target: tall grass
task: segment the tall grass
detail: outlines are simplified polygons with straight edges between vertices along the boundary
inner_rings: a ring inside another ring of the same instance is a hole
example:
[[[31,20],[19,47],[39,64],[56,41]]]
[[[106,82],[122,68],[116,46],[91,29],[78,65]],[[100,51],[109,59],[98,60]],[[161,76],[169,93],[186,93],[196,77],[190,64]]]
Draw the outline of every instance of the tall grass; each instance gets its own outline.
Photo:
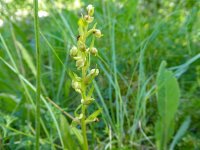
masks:
[[[38,0],[34,0],[34,21],[35,37],[35,43],[36,53],[37,67],[36,84],[36,115],[35,113],[36,121],[35,119],[36,123],[36,145],[35,149],[38,150],[39,150],[39,146],[40,132],[40,105],[41,83],[41,57],[40,46],[39,31],[39,27],[38,10]]]

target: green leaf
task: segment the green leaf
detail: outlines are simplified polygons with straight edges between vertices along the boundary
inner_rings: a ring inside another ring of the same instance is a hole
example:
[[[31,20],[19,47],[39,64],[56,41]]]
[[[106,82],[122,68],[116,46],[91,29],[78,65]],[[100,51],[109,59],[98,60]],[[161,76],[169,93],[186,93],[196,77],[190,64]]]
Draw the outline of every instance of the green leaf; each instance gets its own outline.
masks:
[[[6,113],[10,112],[9,113],[13,112],[19,103],[20,101],[16,96],[6,93],[0,93],[0,110],[3,112],[8,112]]]
[[[98,109],[98,110],[92,113],[86,120],[86,122],[89,122],[95,120],[93,119],[97,119],[96,118],[102,111],[102,109]]]
[[[189,127],[191,120],[191,118],[189,117],[187,117],[180,127],[179,129],[174,137],[174,138],[170,146],[170,150],[173,150],[175,146],[182,137],[186,132]]]
[[[74,112],[75,117],[79,117],[79,113],[78,112],[81,108],[82,104],[78,105],[78,106]]]
[[[178,108],[180,93],[178,83],[172,72],[166,69],[166,62],[162,62],[159,69],[157,79],[157,104],[159,117],[156,123],[155,130],[156,141],[157,147],[160,150],[162,149],[163,150],[167,149],[167,145],[173,134],[174,130],[174,122],[175,114]]]
[[[80,123],[79,124],[80,120],[78,118],[77,120],[73,120],[71,123],[71,127],[77,127]]]
[[[94,89],[94,84],[92,84],[92,85],[88,92],[88,97],[91,97],[93,93]]]
[[[36,68],[34,64],[31,56],[28,52],[23,46],[22,44],[17,41],[16,42],[16,43],[18,47],[21,51],[23,58],[32,72],[36,77]]]
[[[81,80],[81,78],[75,73],[69,70],[68,73],[68,74],[72,80],[74,80],[80,82]]]
[[[81,133],[81,130],[80,130],[75,127],[71,127],[72,131],[72,132],[77,138],[80,144],[83,145],[83,137]]]
[[[69,124],[63,115],[61,115],[60,118],[60,126],[63,142],[64,140],[64,149],[69,150],[78,150],[78,146],[75,142],[72,135],[71,136],[70,130],[71,132],[71,126],[70,128]]]
[[[64,85],[65,89],[65,93],[64,93],[66,98],[67,97],[69,96],[69,95],[71,83],[71,80],[67,79],[65,83],[65,87]]]

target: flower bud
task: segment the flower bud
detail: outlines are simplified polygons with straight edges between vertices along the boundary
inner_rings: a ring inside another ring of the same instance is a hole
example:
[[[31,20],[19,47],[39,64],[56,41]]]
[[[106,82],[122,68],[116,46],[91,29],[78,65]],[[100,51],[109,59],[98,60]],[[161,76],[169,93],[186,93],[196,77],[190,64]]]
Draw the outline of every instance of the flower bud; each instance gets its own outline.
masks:
[[[91,23],[94,19],[95,18],[88,15],[85,15],[84,18],[87,23]]]
[[[94,13],[94,9],[93,5],[89,4],[86,9],[87,9],[88,15],[92,16]]]
[[[96,55],[98,52],[98,50],[94,47],[93,46],[90,50],[91,54]]]
[[[92,82],[92,81],[99,73],[99,69],[92,69],[88,75],[86,77],[84,81],[86,85]]]
[[[94,32],[93,32],[96,37],[99,38],[102,36],[101,31],[99,29],[95,29]]]
[[[95,99],[90,97],[86,97],[85,101],[84,99],[81,99],[81,103],[85,105],[88,105],[92,103],[92,101],[93,103]]]
[[[73,57],[77,56],[78,52],[78,50],[76,46],[73,46],[70,51],[70,56]]]
[[[83,118],[83,114],[81,113],[78,118],[79,120]]]
[[[89,74],[92,76],[97,76],[99,73],[99,69],[92,69]]]
[[[80,58],[80,59],[76,61],[76,66],[78,69],[82,68],[85,64],[85,60],[82,58]]]
[[[81,86],[79,82],[72,80],[72,86],[75,90],[76,92],[81,93]]]

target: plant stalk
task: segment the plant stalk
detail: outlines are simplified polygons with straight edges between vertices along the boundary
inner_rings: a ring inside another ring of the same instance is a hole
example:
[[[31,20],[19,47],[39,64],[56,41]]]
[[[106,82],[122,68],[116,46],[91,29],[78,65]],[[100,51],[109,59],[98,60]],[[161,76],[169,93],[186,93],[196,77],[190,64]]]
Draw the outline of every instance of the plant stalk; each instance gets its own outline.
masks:
[[[40,101],[41,85],[41,58],[39,40],[39,28],[38,11],[38,0],[34,0],[34,21],[35,37],[35,43],[37,64],[37,68],[36,85],[36,115],[35,113],[36,117],[35,119],[36,123],[36,144],[35,149],[38,150],[39,150],[39,146],[40,130]]]
[[[83,144],[83,148],[84,150],[88,150],[88,143],[86,129],[86,125],[85,121],[86,117],[86,105],[82,104],[82,114],[83,116],[81,120],[81,126],[83,139],[84,143]],[[83,81],[82,85],[83,89],[82,98],[83,99],[85,100],[86,96],[86,92],[84,91],[86,91],[86,87],[84,83],[86,75],[86,71],[87,69],[88,68],[84,67],[82,69],[82,77]]]
[[[83,116],[81,120],[81,126],[82,130],[83,140],[84,141],[83,146],[84,150],[88,150],[88,143],[86,129],[85,116],[85,109],[86,111],[85,105],[82,105],[82,112]]]

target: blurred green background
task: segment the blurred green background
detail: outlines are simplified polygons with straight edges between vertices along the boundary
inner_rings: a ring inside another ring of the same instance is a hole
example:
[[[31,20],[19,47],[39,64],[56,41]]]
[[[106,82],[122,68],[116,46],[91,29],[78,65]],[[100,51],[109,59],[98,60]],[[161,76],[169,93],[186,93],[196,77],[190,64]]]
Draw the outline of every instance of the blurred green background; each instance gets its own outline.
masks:
[[[84,8],[89,4],[93,4],[95,8],[95,22],[97,22],[97,28],[101,29],[104,36],[95,42],[99,52],[99,56],[93,60],[94,67],[96,63],[100,69],[100,74],[96,80],[95,85],[95,93],[96,101],[90,108],[89,112],[98,107],[102,108],[103,112],[98,123],[90,124],[88,134],[90,149],[155,149],[154,125],[157,118],[157,114],[155,90],[155,82],[157,71],[162,60],[166,60],[168,64],[168,68],[173,71],[178,80],[181,91],[181,97],[178,111],[176,117],[176,126],[175,131],[177,131],[183,122],[190,117],[191,121],[188,128],[178,142],[175,149],[180,150],[187,150],[200,149],[200,29],[200,0],[76,0],[72,1],[68,0],[39,0],[39,7],[40,29],[40,42],[42,54],[42,92],[43,96],[41,125],[41,149],[61,149],[59,135],[59,116],[62,112],[49,103],[44,97],[48,97],[67,112],[73,115],[74,111],[80,102],[80,99],[71,87],[71,80],[68,75],[67,70],[75,70],[75,64],[69,56],[69,51],[71,47],[76,41],[78,34],[78,27],[77,22],[82,13],[84,14]],[[35,96],[36,58],[33,20],[33,4],[32,0],[0,0],[0,149],[33,149],[35,130],[34,128]],[[120,110],[115,107],[120,105]]]

